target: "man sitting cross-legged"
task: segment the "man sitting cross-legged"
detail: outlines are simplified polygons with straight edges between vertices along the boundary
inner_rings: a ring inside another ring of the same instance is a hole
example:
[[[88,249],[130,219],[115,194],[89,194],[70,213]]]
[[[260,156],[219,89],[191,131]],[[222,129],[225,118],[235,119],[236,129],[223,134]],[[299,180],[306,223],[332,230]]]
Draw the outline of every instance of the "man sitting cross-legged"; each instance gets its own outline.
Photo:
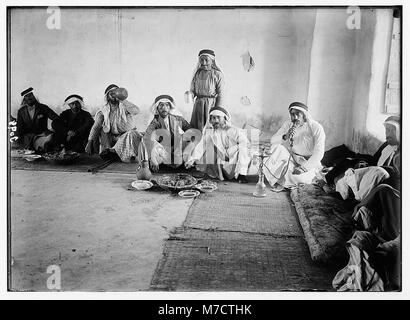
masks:
[[[227,110],[221,107],[214,107],[210,110],[208,123],[204,129],[202,138],[195,148],[190,159],[186,162],[186,167],[190,168],[197,162],[197,169],[205,172],[210,176],[222,180],[235,178],[240,182],[247,182],[246,177],[251,158],[250,153],[249,142],[244,131],[230,124],[230,116]]]
[[[176,108],[173,98],[168,95],[159,95],[155,100],[152,106],[152,111],[155,116],[147,128],[143,140],[149,153],[149,160],[151,169],[155,172],[159,170],[159,165],[163,164],[175,168],[181,166],[188,158],[195,145],[189,140],[184,139],[184,133],[192,127],[182,116],[172,114]]]

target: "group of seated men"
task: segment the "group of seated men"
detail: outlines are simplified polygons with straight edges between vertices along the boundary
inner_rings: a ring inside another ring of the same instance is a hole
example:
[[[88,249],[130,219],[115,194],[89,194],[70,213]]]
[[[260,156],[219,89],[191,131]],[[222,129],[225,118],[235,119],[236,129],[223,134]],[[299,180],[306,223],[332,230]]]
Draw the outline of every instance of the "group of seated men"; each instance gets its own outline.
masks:
[[[59,116],[47,106],[39,102],[30,88],[22,92],[22,107],[18,110],[17,125],[17,135],[24,148],[45,151],[62,148],[90,154],[97,153],[104,157],[129,162],[148,160],[153,171],[158,171],[160,164],[176,168],[182,166],[189,168],[194,166],[214,178],[225,179],[237,179],[241,182],[246,182],[246,175],[257,173],[257,168],[251,160],[255,153],[251,148],[251,144],[245,131],[231,124],[231,117],[227,109],[219,106],[210,109],[207,122],[202,131],[192,127],[178,112],[173,98],[168,95],[161,95],[155,98],[151,110],[154,116],[144,133],[136,129],[134,118],[140,111],[139,107],[127,100],[128,95],[125,89],[111,83],[104,92],[106,102],[97,112],[94,118],[85,110],[83,98],[75,94],[68,96],[65,100],[65,104],[69,109],[62,112]],[[269,156],[264,159],[263,172],[274,191],[281,191],[285,188],[291,188],[301,183],[311,183],[322,166],[321,162],[325,151],[325,133],[321,124],[313,119],[306,105],[300,102],[292,102],[288,108],[290,117],[271,138],[269,143],[265,144],[263,150]],[[330,185],[334,182],[335,173],[343,173],[349,166],[352,160],[347,160],[327,175]],[[49,131],[47,124],[49,118],[52,122],[51,126],[54,132]],[[398,148],[388,148],[389,155]],[[386,161],[386,153],[380,152]],[[386,133],[387,137],[392,136],[391,132]],[[392,144],[386,143],[383,148]],[[391,125],[386,124],[386,130]]]
[[[152,171],[157,171],[160,165],[179,167],[183,165],[187,168],[196,167],[214,178],[225,179],[236,179],[240,182],[246,182],[246,175],[257,173],[256,166],[252,167],[252,154],[248,138],[244,130],[232,125],[229,112],[224,108],[219,106],[211,108],[206,125],[201,131],[191,126],[183,117],[179,115],[172,97],[168,95],[161,95],[156,98],[152,106],[154,117],[144,133],[136,129],[134,118],[140,111],[139,107],[127,100],[128,95],[125,89],[113,84],[107,87],[104,93],[106,102],[97,112],[94,118],[87,111],[83,110],[84,104],[83,98],[75,93],[64,100],[68,109],[62,112],[60,116],[47,106],[39,102],[30,88],[22,92],[22,102],[17,119],[17,134],[20,144],[25,148],[42,152],[65,149],[91,154],[98,153],[105,159],[114,159],[126,162],[149,160]],[[265,163],[264,172],[269,182],[276,191],[302,183],[309,183],[313,178],[323,156],[325,144],[325,134],[321,125],[310,116],[306,104],[295,102],[289,106],[290,120],[285,122],[265,149],[270,156]],[[50,118],[52,131],[47,126]],[[142,159],[148,155],[148,159]]]
[[[56,146],[65,146],[66,148],[74,151],[83,152],[90,130],[93,125],[94,121],[89,112],[83,110],[84,103],[82,97],[78,95],[70,95],[65,100],[65,106],[70,108],[62,112],[59,116],[50,108],[46,105],[40,103],[34,95],[32,87],[21,93],[22,97],[21,107],[18,111],[17,120],[17,129],[16,134],[20,145],[24,148],[41,152],[49,151]],[[52,120],[52,127],[53,131],[51,131],[48,125],[48,120]]]

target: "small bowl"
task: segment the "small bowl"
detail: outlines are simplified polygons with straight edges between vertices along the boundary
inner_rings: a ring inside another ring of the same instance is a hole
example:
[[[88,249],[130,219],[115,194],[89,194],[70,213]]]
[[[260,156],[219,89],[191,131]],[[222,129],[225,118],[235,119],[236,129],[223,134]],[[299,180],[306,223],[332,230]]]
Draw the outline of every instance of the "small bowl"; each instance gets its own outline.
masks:
[[[153,185],[153,183],[147,180],[135,180],[137,181],[133,181],[131,184],[132,187],[138,190],[145,190],[150,189]]]
[[[200,192],[196,190],[189,189],[187,190],[183,190],[178,193],[179,196],[183,198],[193,198],[199,195],[200,193]]]
[[[36,160],[40,158],[42,158],[42,156],[40,155],[34,154],[30,154],[28,155],[24,155],[23,158],[28,161],[31,162]]]

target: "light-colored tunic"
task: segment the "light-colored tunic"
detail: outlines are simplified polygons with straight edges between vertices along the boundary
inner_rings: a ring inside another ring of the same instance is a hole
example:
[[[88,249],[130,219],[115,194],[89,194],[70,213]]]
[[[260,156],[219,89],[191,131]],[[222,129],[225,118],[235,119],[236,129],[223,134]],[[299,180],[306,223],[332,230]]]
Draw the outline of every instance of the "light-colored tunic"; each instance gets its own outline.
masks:
[[[165,164],[172,167],[178,167],[188,160],[191,153],[195,145],[189,141],[186,141],[183,136],[185,132],[191,128],[190,124],[181,116],[170,114],[167,118],[163,119],[160,115],[156,115],[147,128],[145,133],[144,140],[149,152],[149,159],[152,163],[157,165],[161,164]],[[160,135],[163,137],[162,144],[157,141]]]
[[[195,75],[191,85],[191,91],[195,98],[191,120],[191,126],[202,131],[207,121],[209,112],[210,109],[215,106],[223,106],[224,86],[225,86],[224,79],[222,72],[214,69],[208,70],[204,70],[200,69]]]
[[[289,140],[284,141],[282,137],[288,132],[292,125],[292,121],[286,121],[271,139],[272,148],[270,157],[265,159],[264,173],[270,185],[273,186],[277,183],[286,187],[291,187],[301,183],[311,183],[315,175],[316,171],[322,169],[321,160],[324,156],[325,146],[325,133],[322,126],[316,120],[310,119],[301,126],[296,129],[293,139],[293,146],[291,149]],[[303,166],[308,171],[298,175],[291,174],[297,165]]]
[[[94,141],[99,139],[100,145],[100,153],[106,149],[113,147],[117,154],[123,162],[130,162],[131,157],[137,158],[139,145],[141,140],[141,134],[136,130],[133,116],[139,113],[139,108],[135,105],[128,101],[124,100],[119,102],[119,106],[117,108],[108,106],[110,108],[106,113],[107,106],[105,106],[95,114],[95,122],[90,132],[89,139]],[[108,113],[109,121],[104,122],[105,118]],[[109,131],[103,130],[107,127]]]
[[[196,161],[198,165],[197,168],[202,171],[204,171],[210,176],[224,181],[224,176],[229,179],[237,178],[239,174],[243,175],[247,175],[249,165],[251,160],[250,155],[249,141],[246,136],[244,130],[231,126],[230,126],[225,129],[209,129],[205,130],[204,135],[201,140],[196,146],[190,159]]]

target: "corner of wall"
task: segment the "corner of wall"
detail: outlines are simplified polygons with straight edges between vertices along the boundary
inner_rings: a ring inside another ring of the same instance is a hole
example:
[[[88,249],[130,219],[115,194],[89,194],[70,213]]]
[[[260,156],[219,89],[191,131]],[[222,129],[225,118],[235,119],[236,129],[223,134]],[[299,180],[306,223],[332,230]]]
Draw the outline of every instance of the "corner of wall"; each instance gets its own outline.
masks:
[[[380,145],[384,138],[384,129],[382,124],[385,116],[382,111],[384,100],[384,95],[385,79],[387,72],[389,40],[389,27],[391,30],[388,9],[370,9],[363,12],[362,22],[363,21],[362,29],[357,34],[355,52],[355,81],[353,97],[350,113],[346,114],[347,120],[347,124],[345,134],[346,145],[353,151],[363,153],[374,153]]]

